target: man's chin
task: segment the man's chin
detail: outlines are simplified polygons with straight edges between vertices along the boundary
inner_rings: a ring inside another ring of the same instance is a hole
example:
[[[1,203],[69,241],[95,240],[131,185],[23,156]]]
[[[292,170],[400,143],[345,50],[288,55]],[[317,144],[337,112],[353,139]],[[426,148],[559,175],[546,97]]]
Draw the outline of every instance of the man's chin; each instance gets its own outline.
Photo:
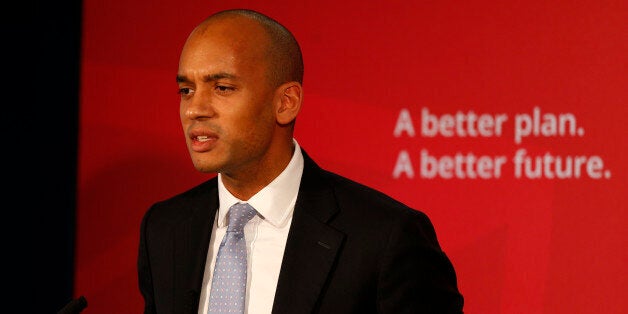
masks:
[[[204,173],[217,173],[219,170],[219,165],[218,165],[214,163],[210,163],[197,160],[193,160],[194,167],[195,167],[197,171]]]

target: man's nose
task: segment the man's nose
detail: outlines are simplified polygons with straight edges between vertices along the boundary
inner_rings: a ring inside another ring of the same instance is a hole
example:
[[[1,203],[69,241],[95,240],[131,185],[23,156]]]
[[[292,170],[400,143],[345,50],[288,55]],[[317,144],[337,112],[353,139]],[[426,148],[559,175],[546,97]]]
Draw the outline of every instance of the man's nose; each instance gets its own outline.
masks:
[[[193,120],[199,119],[210,118],[214,116],[215,114],[212,97],[205,92],[199,90],[192,98],[188,103],[185,113],[186,118]]]

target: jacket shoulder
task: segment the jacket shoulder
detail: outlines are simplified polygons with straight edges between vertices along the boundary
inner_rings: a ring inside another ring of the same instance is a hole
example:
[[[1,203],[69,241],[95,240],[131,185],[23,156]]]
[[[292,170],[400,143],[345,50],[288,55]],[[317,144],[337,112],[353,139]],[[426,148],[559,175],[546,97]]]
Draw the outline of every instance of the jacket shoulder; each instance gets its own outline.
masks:
[[[201,207],[212,203],[214,198],[217,205],[217,178],[214,177],[187,190],[163,200],[158,201],[150,206],[150,207],[144,215],[143,220],[149,220],[153,223],[157,222],[172,223],[185,218],[190,217],[193,211],[198,211]]]
[[[370,214],[378,216],[385,220],[395,220],[399,219],[404,220],[414,220],[416,219],[424,221],[429,219],[425,213],[417,209],[413,208],[381,191],[351,179],[323,169],[323,175],[328,183],[332,186],[338,204],[343,210],[350,209],[358,209],[361,214]]]

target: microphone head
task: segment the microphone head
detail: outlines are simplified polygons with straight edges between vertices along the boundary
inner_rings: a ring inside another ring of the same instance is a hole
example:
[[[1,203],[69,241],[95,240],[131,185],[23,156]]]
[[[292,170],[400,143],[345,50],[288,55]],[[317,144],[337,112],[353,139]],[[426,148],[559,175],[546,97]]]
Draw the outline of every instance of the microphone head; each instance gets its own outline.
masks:
[[[77,304],[78,302],[78,307],[80,310],[81,311],[87,307],[87,302],[85,297],[84,296],[80,296],[78,299]]]

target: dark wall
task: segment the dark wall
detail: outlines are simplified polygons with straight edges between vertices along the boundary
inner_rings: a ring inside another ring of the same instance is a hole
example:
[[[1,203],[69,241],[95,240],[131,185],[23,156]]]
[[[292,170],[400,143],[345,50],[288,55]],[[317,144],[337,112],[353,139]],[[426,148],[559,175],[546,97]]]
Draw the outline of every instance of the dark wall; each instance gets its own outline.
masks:
[[[11,291],[4,308],[17,313],[55,313],[72,299],[74,236],[75,225],[79,88],[81,0],[22,2],[4,5],[2,21],[4,68],[2,130],[6,201],[2,206],[3,259],[9,284],[4,286]]]

